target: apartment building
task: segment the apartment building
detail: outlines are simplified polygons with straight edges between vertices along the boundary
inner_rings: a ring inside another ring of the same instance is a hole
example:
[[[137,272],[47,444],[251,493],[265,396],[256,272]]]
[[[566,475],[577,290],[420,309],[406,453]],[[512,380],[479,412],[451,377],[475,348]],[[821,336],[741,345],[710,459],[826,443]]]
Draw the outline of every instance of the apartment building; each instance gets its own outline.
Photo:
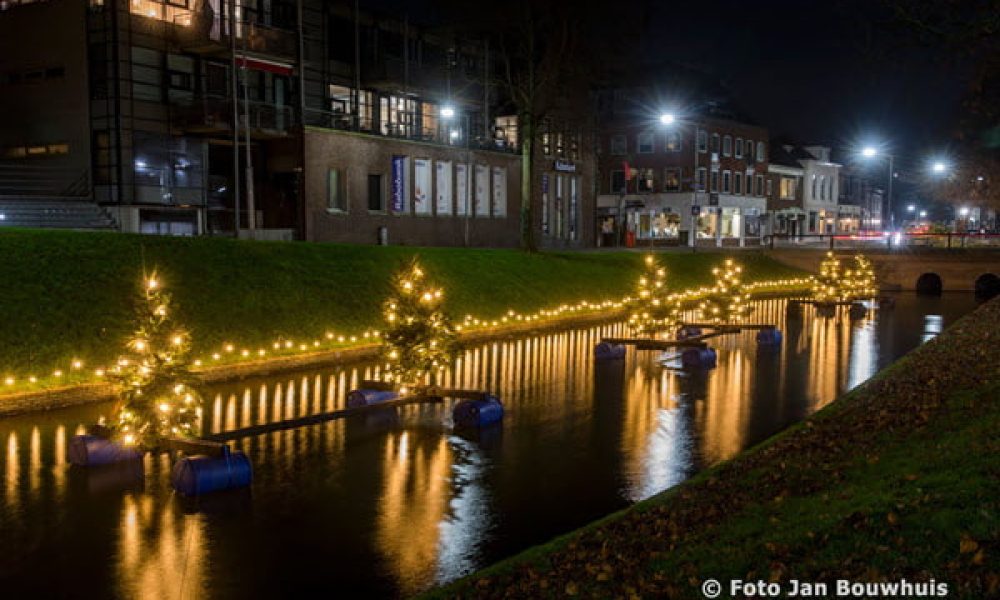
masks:
[[[652,107],[664,106],[663,98],[671,92],[651,87],[632,87],[599,91],[601,108],[598,213],[603,243],[724,246],[758,245],[766,206],[766,183],[769,155],[767,130],[738,115],[722,103],[708,102],[699,109],[669,117]]]
[[[67,172],[66,184],[109,211],[122,231],[190,235],[213,234],[272,239],[434,245],[517,246],[522,187],[517,122],[499,91],[486,83],[496,66],[487,41],[419,27],[406,16],[378,14],[346,1],[214,0],[5,0],[0,15],[0,88],[31,82],[35,94],[0,94],[0,105],[20,113],[19,128],[5,128],[0,138],[1,165],[21,170],[30,159]],[[593,189],[582,182],[593,177],[593,160],[578,131],[550,122],[545,134],[554,141],[538,157],[531,189],[538,237],[547,245],[571,247],[593,243]]]

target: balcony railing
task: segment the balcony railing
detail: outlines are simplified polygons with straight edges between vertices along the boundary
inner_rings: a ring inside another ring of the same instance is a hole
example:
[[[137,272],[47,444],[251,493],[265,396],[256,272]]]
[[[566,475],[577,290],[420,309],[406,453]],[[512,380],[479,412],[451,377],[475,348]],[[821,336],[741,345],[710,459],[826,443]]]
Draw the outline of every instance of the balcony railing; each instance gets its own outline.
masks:
[[[233,103],[231,98],[205,95],[182,99],[171,100],[171,125],[184,130],[195,132],[231,131],[233,119]],[[285,135],[295,124],[295,112],[292,106],[281,106],[257,102],[246,103],[238,101],[238,121],[241,129],[248,120],[251,132],[262,135]]]
[[[304,124],[309,126],[348,131],[354,131],[382,137],[437,144],[445,146],[517,154],[519,149],[505,140],[488,138],[474,133],[466,144],[462,137],[464,130],[455,137],[451,136],[452,129],[445,127],[423,127],[401,123],[378,123],[373,117],[364,115],[358,117],[348,112],[306,108],[304,116]]]
[[[213,8],[203,3],[200,8],[176,15],[174,22],[177,26],[173,28],[176,43],[189,51],[196,52],[219,53],[228,51],[232,46],[231,36],[232,24],[227,16],[214,14]],[[236,41],[237,52],[246,51],[260,54],[293,58],[297,53],[297,39],[294,31],[259,22],[256,14],[245,9],[235,23]]]

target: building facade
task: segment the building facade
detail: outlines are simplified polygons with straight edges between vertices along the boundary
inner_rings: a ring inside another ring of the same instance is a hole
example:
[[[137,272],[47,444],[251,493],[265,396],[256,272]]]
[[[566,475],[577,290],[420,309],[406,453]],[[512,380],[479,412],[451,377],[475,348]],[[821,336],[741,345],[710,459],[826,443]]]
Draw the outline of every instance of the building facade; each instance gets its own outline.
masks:
[[[658,116],[617,109],[602,115],[599,141],[598,220],[601,244],[739,246],[759,244],[766,207],[766,179],[769,151],[767,130],[710,107],[700,114],[669,123],[662,123]],[[600,102],[606,111],[609,104],[645,105],[642,90],[613,90],[611,98]]]
[[[375,243],[517,246],[522,188],[517,124],[494,86],[489,42],[416,27],[408,18],[360,10],[348,1],[208,0],[48,0],[26,3],[10,0],[0,12],[0,87],[41,70],[36,94],[2,94],[0,103],[22,111],[21,127],[4,131],[0,144],[5,160],[19,164],[44,154],[65,171],[66,188],[74,184],[114,216],[121,230],[147,233],[240,235],[258,238]],[[579,133],[551,126],[549,150],[539,153],[531,188],[537,238],[550,245],[571,247],[593,243],[593,186],[593,158]],[[61,34],[57,43],[39,41],[38,31],[55,26]]]

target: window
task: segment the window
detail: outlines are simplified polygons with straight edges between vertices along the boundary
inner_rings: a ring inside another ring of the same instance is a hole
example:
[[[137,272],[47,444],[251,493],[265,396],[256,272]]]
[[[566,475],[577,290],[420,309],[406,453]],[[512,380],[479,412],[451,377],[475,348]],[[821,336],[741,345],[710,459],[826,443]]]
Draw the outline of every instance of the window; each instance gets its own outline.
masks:
[[[474,188],[475,196],[474,200],[475,204],[475,216],[480,217],[488,217],[490,209],[490,172],[488,167],[483,165],[475,165],[475,177]]]
[[[738,195],[743,195],[743,173],[737,171],[734,175],[734,193]]]
[[[730,170],[723,171],[722,186],[722,193],[731,193],[731,183],[732,175]]]
[[[699,129],[697,132],[697,151],[700,153],[705,153],[707,150],[707,132],[703,130]]]
[[[764,182],[763,175],[756,175],[756,186],[755,195],[762,196],[764,191]]]
[[[131,50],[132,66],[132,79],[133,97],[138,100],[146,100],[158,102],[162,100],[162,86],[161,53],[155,50],[133,46]]]
[[[493,212],[493,217],[506,217],[507,213],[507,192],[506,169],[501,167],[494,167],[492,171],[493,181],[493,194],[492,198]]]
[[[611,187],[610,192],[613,193],[624,192],[626,187],[625,174],[623,170],[613,170],[611,173],[611,181],[610,183]]]
[[[681,142],[682,140],[680,132],[668,132],[665,137],[665,143],[664,148],[666,152],[680,152],[682,148]]]
[[[710,192],[719,192],[719,173],[717,170],[713,170],[711,173]]]
[[[383,135],[406,137],[411,137],[414,132],[414,124],[416,113],[416,101],[412,99],[398,96],[388,96],[380,98],[380,119],[381,131]]]
[[[773,194],[773,180],[769,178],[766,182],[766,196],[770,198]]]
[[[664,191],[671,192],[678,192],[681,188],[681,173],[679,168],[666,168],[664,175]]]
[[[707,173],[707,169],[704,167],[699,167],[697,170],[697,191],[705,191],[706,187]]]
[[[722,154],[727,157],[732,155],[732,138],[729,134],[723,137]]]
[[[735,144],[735,158],[739,159],[743,157],[743,139],[738,137],[737,136]]]
[[[744,152],[745,158],[748,164],[753,164],[754,148],[754,141],[750,139],[746,139],[744,143]]]
[[[368,211],[379,212],[385,211],[383,184],[383,176],[380,174],[368,174]]]
[[[826,176],[822,174],[819,178],[820,200],[826,200],[827,194]]]
[[[757,152],[756,153],[756,162],[764,162],[766,159],[765,145],[763,141],[758,141],[756,148]]]
[[[610,143],[610,154],[615,155],[623,155],[627,153],[627,139],[625,135],[620,134],[611,136]]]
[[[813,200],[817,199],[817,177],[814,173],[811,177],[811,192],[810,199]]]
[[[414,169],[413,204],[415,214],[427,215],[431,214],[431,168],[430,159],[424,159],[418,158],[413,160]]]
[[[467,164],[459,164],[455,166],[456,184],[457,215],[466,216],[469,210],[469,169]]]
[[[548,133],[544,133],[541,135],[542,151],[545,156],[550,156],[552,153],[552,143],[551,145],[552,136]]]
[[[711,137],[711,152],[717,154],[720,150],[720,137],[718,133],[713,133]]]
[[[637,137],[637,152],[641,154],[646,154],[654,152],[653,139],[653,134],[649,133],[640,133]]]
[[[328,171],[328,195],[327,210],[333,212],[347,212],[345,181],[342,170],[331,167]]]
[[[436,196],[435,211],[438,216],[452,214],[452,163],[449,161],[436,161],[435,165],[436,181],[435,180]]]
[[[637,184],[639,192],[654,192],[654,169],[650,168],[640,168],[638,171],[638,179]]]

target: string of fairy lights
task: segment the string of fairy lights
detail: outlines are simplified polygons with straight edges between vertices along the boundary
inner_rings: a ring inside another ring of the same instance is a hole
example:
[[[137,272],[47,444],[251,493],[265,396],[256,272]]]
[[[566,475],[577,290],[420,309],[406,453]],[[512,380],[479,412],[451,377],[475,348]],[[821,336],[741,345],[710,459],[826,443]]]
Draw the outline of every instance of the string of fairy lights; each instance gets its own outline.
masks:
[[[520,312],[511,308],[497,318],[483,318],[468,314],[451,326],[456,336],[481,331],[489,332],[513,327],[541,325],[579,316],[593,314],[607,315],[635,306],[639,312],[649,312],[647,328],[662,327],[667,320],[676,318],[675,309],[696,305],[699,301],[718,297],[721,285],[729,293],[739,289],[739,298],[719,307],[720,315],[727,311],[735,316],[752,296],[782,292],[787,293],[816,292],[816,276],[785,278],[742,283],[731,278],[741,273],[740,267],[730,260],[716,271],[717,282],[713,285],[666,293],[666,270],[657,265],[651,256],[645,263],[644,283],[640,282],[638,292],[618,299],[598,301],[582,300],[574,304],[566,303],[532,312]],[[281,357],[298,357],[310,354],[383,343],[386,330],[370,328],[358,333],[338,333],[328,330],[311,339],[278,338],[269,346],[253,346],[226,341],[212,351],[190,362],[193,372],[217,366],[226,366]],[[54,368],[49,377],[40,377],[36,374],[20,375],[6,374],[3,379],[4,387],[17,390],[15,386],[43,384],[54,387],[64,384],[72,378],[74,383],[109,381],[109,366],[94,366],[89,368],[83,359],[74,356],[65,367]],[[858,263],[853,271],[854,297],[873,296],[875,287],[870,263]],[[647,301],[655,308],[668,308],[667,317],[655,317],[655,311],[642,311]],[[648,292],[648,297],[643,296],[644,285]],[[436,296],[435,305],[442,299]],[[710,302],[705,305],[712,310]]]
[[[874,297],[877,293],[876,280],[872,263],[868,258],[860,254],[853,257],[853,267],[843,265],[840,259],[832,252],[828,252],[820,264],[819,272],[814,278],[812,289],[812,298],[819,302],[847,302]]]

